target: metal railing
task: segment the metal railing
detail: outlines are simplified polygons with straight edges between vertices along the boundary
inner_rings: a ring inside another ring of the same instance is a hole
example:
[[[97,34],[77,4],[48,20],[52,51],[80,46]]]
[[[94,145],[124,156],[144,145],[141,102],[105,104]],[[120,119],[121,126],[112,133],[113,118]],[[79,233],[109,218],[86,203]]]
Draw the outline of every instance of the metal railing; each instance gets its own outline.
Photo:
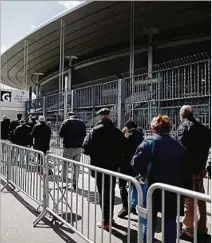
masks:
[[[46,176],[44,154],[41,152],[33,149],[12,144],[13,143],[5,142],[0,140],[1,154],[1,160],[0,173],[2,177],[6,182],[6,183],[2,190],[7,186],[11,186],[13,188],[17,188],[20,190],[30,198],[36,202],[40,205],[43,205],[45,193],[44,189],[45,177]]]
[[[188,197],[194,200],[194,238],[192,242],[197,243],[197,234],[198,230],[197,225],[198,216],[197,208],[198,200],[205,201],[203,202],[211,204],[211,197],[202,193],[197,192],[165,184],[161,183],[155,183],[149,188],[147,196],[147,222],[152,222],[150,223],[148,224],[147,231],[147,241],[145,242],[152,242],[153,234],[152,221],[153,215],[153,205],[154,203],[152,199],[153,198],[153,194],[156,190],[160,190],[162,195],[161,197],[162,199],[162,209],[161,213],[162,221],[162,242],[166,242],[164,241],[165,231],[165,207],[166,209],[165,200],[165,193],[170,192],[173,194],[176,194],[177,206],[177,213],[176,217],[177,221],[177,235],[176,233],[177,243],[181,242],[180,241],[180,205],[181,201],[180,196]]]
[[[130,191],[133,184],[138,192],[138,205],[141,206],[142,198],[142,194],[140,185],[137,180],[129,176],[86,164],[84,164],[58,156],[49,154],[46,158],[48,169],[53,171],[52,175],[47,177],[48,193],[46,205],[40,215],[35,221],[33,225],[36,226],[46,215],[48,213],[54,217],[58,221],[65,225],[75,232],[85,240],[90,243],[107,242],[113,242],[113,237],[112,228],[115,224],[113,220],[115,197],[115,187],[117,179],[125,180],[128,185]],[[69,188],[69,183],[73,181],[73,172],[69,178],[70,173],[63,174],[64,164],[68,164],[69,169],[73,170],[73,166],[81,167],[81,173],[77,181],[77,185],[76,189]],[[131,226],[130,213],[130,198],[128,198],[128,212],[127,235],[127,243],[131,242],[131,231],[130,224]],[[105,236],[103,227],[98,231],[95,221],[100,220],[99,225],[102,226],[107,223],[109,235]],[[142,232],[138,230],[136,242],[140,243],[142,238]],[[98,208],[98,203],[100,204],[101,212]],[[91,197],[93,197],[93,201],[89,202]],[[140,227],[140,222],[138,219],[138,226]],[[95,185],[96,182],[97,188]]]
[[[184,196],[194,198],[195,221],[194,226],[194,242],[197,242],[197,200],[202,200],[207,203],[211,203],[211,196],[160,183],[156,183],[149,188],[147,199],[147,208],[143,208],[143,196],[140,183],[134,178],[129,176],[112,171],[89,165],[89,160],[87,156],[82,156],[81,162],[78,162],[48,153],[45,158],[43,153],[32,149],[16,145],[0,140],[0,152],[1,156],[0,167],[0,173],[6,183],[2,190],[7,186],[20,189],[26,195],[38,203],[39,207],[42,206],[42,211],[33,224],[35,226],[49,213],[54,219],[64,224],[71,229],[88,242],[93,243],[103,242],[108,243],[115,242],[113,232],[112,226],[119,227],[113,220],[115,199],[116,193],[116,182],[121,179],[125,181],[128,185],[128,191],[131,192],[132,187],[135,187],[138,195],[138,204],[137,206],[138,216],[137,220],[138,228],[136,240],[131,229],[132,224],[130,214],[130,196],[128,196],[128,218],[126,227],[127,233],[126,243],[135,242],[141,243],[143,240],[141,228],[143,223],[141,218],[147,218],[147,222],[151,222],[152,218],[152,196],[155,190],[162,190],[162,239],[164,243],[165,208],[166,208],[164,197],[166,191],[177,194],[177,242],[179,242],[179,214],[180,196]],[[101,227],[106,221],[108,225],[108,234],[103,233],[103,228],[98,229],[95,224],[98,219]],[[74,180],[73,171],[74,166],[80,171],[79,177],[75,177],[76,181],[76,189],[69,186],[73,184]],[[152,242],[152,226],[147,224],[147,242]],[[209,194],[209,185],[207,185],[207,190]],[[208,184],[211,181],[207,180]]]

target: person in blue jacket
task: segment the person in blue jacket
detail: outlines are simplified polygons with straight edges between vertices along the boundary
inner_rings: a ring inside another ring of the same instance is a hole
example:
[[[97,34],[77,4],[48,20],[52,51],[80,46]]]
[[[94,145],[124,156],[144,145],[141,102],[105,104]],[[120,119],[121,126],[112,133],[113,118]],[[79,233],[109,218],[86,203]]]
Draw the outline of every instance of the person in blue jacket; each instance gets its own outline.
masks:
[[[142,175],[147,175],[147,170],[149,162],[151,161],[151,167],[147,178],[149,187],[155,183],[163,183],[188,189],[192,189],[192,178],[187,159],[187,150],[169,135],[171,128],[171,124],[168,116],[157,115],[159,116],[154,117],[151,123],[151,128],[154,134],[152,138],[147,139],[142,142],[138,148],[131,162],[133,169]],[[177,205],[177,196],[173,193],[165,192],[165,228],[164,237],[165,243],[176,243],[176,227]],[[152,221],[153,237],[154,239],[154,233],[156,229],[157,219],[157,213],[161,211],[162,201],[161,190],[156,190],[153,194],[153,216]],[[143,229],[143,237],[144,243],[146,242],[146,235],[147,225],[144,224]],[[184,201],[181,196],[181,203],[180,207],[181,215],[183,215],[183,205]],[[154,140],[154,148],[152,152],[153,138]]]

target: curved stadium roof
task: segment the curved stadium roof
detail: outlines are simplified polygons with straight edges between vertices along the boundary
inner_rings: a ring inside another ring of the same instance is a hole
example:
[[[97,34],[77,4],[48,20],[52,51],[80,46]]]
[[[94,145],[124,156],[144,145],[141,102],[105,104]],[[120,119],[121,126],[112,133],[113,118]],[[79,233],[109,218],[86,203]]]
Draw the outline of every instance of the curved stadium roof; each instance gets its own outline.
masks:
[[[28,50],[29,55],[28,60],[28,84],[35,87],[35,77],[32,73],[41,72],[45,73],[44,78],[40,80],[40,83],[44,82],[46,76],[59,69],[60,43],[60,31],[61,17],[65,22],[65,55],[75,55],[79,57],[75,64],[76,69],[88,65],[92,65],[97,60],[111,57],[117,53],[124,53],[129,56],[130,15],[130,2],[112,1],[99,1],[97,2],[86,2],[70,10],[66,11],[52,19],[46,22],[30,33],[0,56],[1,57],[3,74],[5,69],[5,64],[4,53],[7,57],[8,62],[7,65],[8,72],[7,79],[7,85],[17,88],[22,88],[24,83],[24,40],[28,40],[29,45]],[[159,34],[154,37],[155,48],[165,48],[165,44],[176,43],[186,41],[210,40],[210,20],[211,16],[210,9],[210,2],[197,1],[191,2],[172,2],[166,1],[160,2],[145,1],[135,2],[135,45],[137,49],[148,46],[147,35],[143,30],[153,27],[159,28]],[[2,76],[2,83],[5,83],[4,74]]]

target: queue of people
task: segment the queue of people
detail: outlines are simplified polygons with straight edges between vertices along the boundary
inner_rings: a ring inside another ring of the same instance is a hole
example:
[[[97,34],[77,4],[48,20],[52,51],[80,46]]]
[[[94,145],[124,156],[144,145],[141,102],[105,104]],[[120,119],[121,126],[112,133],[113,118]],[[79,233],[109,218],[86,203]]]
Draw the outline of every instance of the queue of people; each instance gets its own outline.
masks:
[[[63,156],[68,159],[80,161],[82,150],[85,155],[90,156],[90,163],[95,166],[129,175],[135,177],[139,175],[147,181],[149,187],[154,183],[159,182],[204,193],[203,180],[209,168],[205,169],[211,143],[211,135],[210,130],[195,119],[193,114],[193,110],[191,106],[185,105],[180,110],[180,117],[181,123],[177,130],[176,138],[171,137],[170,133],[172,129],[171,121],[167,115],[159,115],[152,120],[151,127],[153,134],[152,138],[145,139],[143,130],[139,128],[134,121],[128,121],[122,130],[118,129],[112,122],[109,109],[103,108],[97,112],[99,119],[99,123],[86,135],[86,125],[80,120],[79,120],[74,112],[68,112],[69,119],[64,120],[60,130],[59,135],[63,140],[64,151]],[[40,116],[37,122],[33,116],[28,118],[26,122],[22,119],[22,115],[18,114],[17,119],[11,122],[4,115],[2,123],[2,139],[8,139],[16,144],[24,146],[32,146],[36,149],[46,153],[49,149],[51,134],[51,129],[46,123],[44,116]],[[95,178],[100,200],[100,206],[103,212],[103,222],[97,223],[99,228],[109,229],[110,209],[113,219],[115,199],[115,190],[116,178],[112,177],[112,183],[109,175],[104,174],[104,185],[102,185],[103,180],[102,173],[91,171],[91,176]],[[165,205],[170,205],[165,210],[165,243],[171,243],[176,241],[176,227],[177,205],[176,194],[165,192]],[[182,236],[192,239],[194,234],[194,201],[190,198],[185,198],[181,200],[180,213],[184,217],[182,229]],[[129,194],[126,181],[119,179],[119,186],[122,202],[122,208],[117,216],[124,219],[128,214],[128,200]],[[198,201],[199,216],[198,225],[198,232],[204,235],[207,234],[206,219],[206,203],[202,201]],[[153,217],[152,221],[153,233],[153,239],[156,227],[157,219],[157,213],[161,211],[161,193],[157,191],[153,193]],[[73,165],[73,180],[72,184],[74,189],[78,187],[79,170],[79,166]],[[63,163],[63,168],[62,173],[63,181],[67,182],[69,163]],[[147,221],[143,226],[143,230],[144,242],[146,242]],[[130,213],[136,214],[136,209],[131,207]],[[116,224],[112,219],[112,226]]]
[[[83,153],[90,156],[91,160],[91,165],[115,171],[120,170],[122,173],[133,176],[137,174],[147,177],[148,185],[159,182],[204,193],[203,179],[206,171],[206,164],[211,143],[211,134],[209,129],[195,120],[191,106],[183,106],[180,111],[180,117],[181,123],[177,130],[177,135],[175,139],[169,135],[172,128],[169,117],[160,115],[154,117],[151,123],[151,128],[154,135],[149,139],[144,139],[143,135],[134,122],[130,121],[126,124],[122,132],[113,125],[110,116],[110,111],[105,108],[101,109],[98,113],[101,122],[94,127],[85,139],[82,147]],[[165,192],[165,205],[169,205],[165,210],[165,243],[169,243],[176,242],[176,229],[177,201],[176,194]],[[185,200],[181,200],[180,211],[180,215],[184,216],[183,225],[181,232],[181,236],[192,240],[194,233],[194,201],[190,198],[185,198]],[[104,192],[104,204],[102,201],[102,175],[97,173],[96,183],[100,198],[100,206],[103,211],[103,224],[97,223],[98,227],[109,229],[109,222],[110,202],[109,204],[110,193],[109,176],[105,175]],[[198,201],[199,216],[198,225],[198,232],[203,235],[207,234],[206,219],[206,203],[202,201]],[[157,219],[157,213],[161,211],[161,193],[157,191],[153,195],[153,218],[152,222],[153,232],[153,239],[156,227]],[[122,218],[128,214],[128,207],[127,200],[128,194],[125,181],[120,180],[119,184],[123,207],[118,216]],[[115,179],[112,182],[112,218],[113,218],[115,192]],[[146,239],[147,222],[144,224],[143,231],[144,243]],[[148,173],[148,165],[151,160],[151,166]],[[112,225],[116,222],[112,219]],[[131,212],[135,211],[131,208]],[[101,206],[104,205],[104,210]]]
[[[27,147],[32,147],[37,150],[44,152],[44,154],[49,150],[50,146],[51,133],[51,129],[47,124],[44,116],[39,116],[38,120],[37,121],[35,116],[29,116],[29,117],[26,121],[22,119],[22,114],[18,113],[16,119],[10,122],[10,120],[7,116],[3,116],[2,118],[1,125],[1,139],[6,140],[8,140],[17,145]]]

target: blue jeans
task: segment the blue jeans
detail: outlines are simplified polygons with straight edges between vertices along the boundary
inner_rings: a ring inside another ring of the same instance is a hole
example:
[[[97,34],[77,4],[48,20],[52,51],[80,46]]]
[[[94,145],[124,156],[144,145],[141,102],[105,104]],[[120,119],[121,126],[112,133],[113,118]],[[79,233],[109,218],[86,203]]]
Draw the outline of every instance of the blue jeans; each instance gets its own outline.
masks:
[[[167,218],[165,215],[165,220],[164,239],[164,243],[176,243],[176,217],[175,219],[171,218],[173,219]],[[153,212],[152,223],[152,239],[153,239],[152,243],[154,243],[154,235],[156,230],[157,220],[157,212]],[[147,221],[146,219],[142,219],[143,227],[142,229],[143,233],[143,243],[147,243]]]

